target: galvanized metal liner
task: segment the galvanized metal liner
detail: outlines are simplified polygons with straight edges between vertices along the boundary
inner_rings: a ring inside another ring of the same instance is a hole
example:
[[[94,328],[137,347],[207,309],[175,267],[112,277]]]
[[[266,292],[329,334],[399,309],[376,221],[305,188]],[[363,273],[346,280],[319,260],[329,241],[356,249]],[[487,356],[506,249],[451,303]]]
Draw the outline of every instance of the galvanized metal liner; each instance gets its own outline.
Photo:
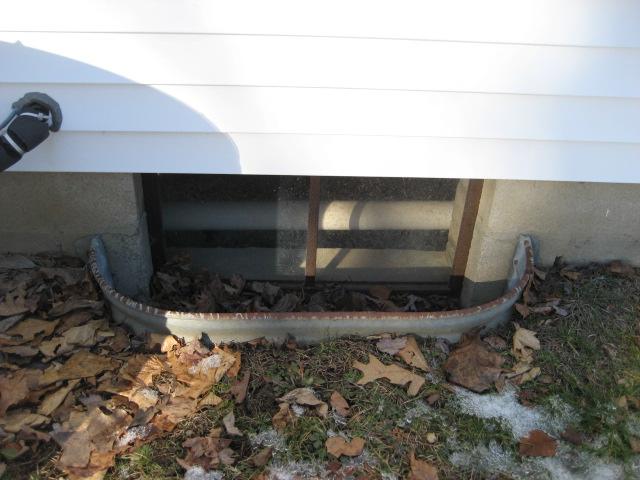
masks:
[[[332,338],[349,335],[369,335],[385,332],[401,334],[412,333],[421,336],[443,337],[455,341],[466,331],[476,327],[490,328],[508,319],[512,308],[531,278],[533,270],[533,252],[531,238],[521,235],[517,245],[506,293],[500,297],[490,302],[474,307],[451,311],[433,312],[314,312],[194,313],[164,310],[143,304],[121,294],[115,290],[104,246],[100,238],[96,237],[92,240],[90,255],[90,269],[110,305],[115,320],[130,325],[137,333],[150,332],[171,333],[186,339],[198,338],[205,334],[214,342],[242,342],[261,337],[280,343],[292,334],[300,343],[313,343]]]

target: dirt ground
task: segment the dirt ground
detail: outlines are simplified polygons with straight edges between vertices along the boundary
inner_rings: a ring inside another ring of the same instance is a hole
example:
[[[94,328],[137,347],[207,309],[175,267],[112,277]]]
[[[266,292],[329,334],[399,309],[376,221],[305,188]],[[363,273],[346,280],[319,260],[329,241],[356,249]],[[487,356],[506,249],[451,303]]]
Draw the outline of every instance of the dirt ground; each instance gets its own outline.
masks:
[[[111,479],[294,479],[298,478],[471,479],[497,478],[610,479],[640,478],[640,280],[634,270],[623,264],[574,268],[560,264],[538,273],[510,322],[497,331],[468,336],[457,346],[441,340],[386,336],[338,339],[311,346],[300,346],[292,339],[284,345],[270,345],[260,339],[243,345],[217,346],[162,336],[138,337],[110,321],[108,310],[83,266],[72,258],[38,257],[0,260],[0,464],[4,479],[106,478]]]

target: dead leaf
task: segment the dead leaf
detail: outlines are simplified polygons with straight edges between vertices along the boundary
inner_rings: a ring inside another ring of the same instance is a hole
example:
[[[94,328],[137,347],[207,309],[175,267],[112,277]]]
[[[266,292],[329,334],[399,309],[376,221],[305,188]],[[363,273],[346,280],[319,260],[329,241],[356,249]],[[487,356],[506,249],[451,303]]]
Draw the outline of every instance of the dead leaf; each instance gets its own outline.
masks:
[[[258,452],[247,459],[250,464],[256,467],[262,467],[266,465],[272,457],[273,449],[272,447],[265,447]]]
[[[40,352],[38,349],[28,345],[19,345],[15,346],[10,346],[0,347],[0,352],[8,354],[15,355],[23,357],[31,357],[36,355]]]
[[[133,419],[123,409],[116,409],[106,414],[98,407],[94,407],[86,412],[73,411],[68,420],[57,429],[52,432],[52,436],[62,449],[62,453],[57,462],[58,467],[68,473],[70,477],[90,478],[101,475],[114,464],[117,451],[114,447],[115,442],[126,430]]]
[[[529,307],[525,304],[517,303],[514,306],[516,310],[521,316],[524,320],[525,319],[530,315],[531,311]]]
[[[392,292],[392,290],[387,287],[383,285],[374,285],[369,288],[369,294],[374,297],[384,301],[388,300]]]
[[[635,275],[635,269],[630,265],[626,263],[617,260],[610,263],[608,267],[609,272],[617,275],[626,277]]]
[[[23,320],[7,331],[6,334],[12,337],[19,337],[16,341],[11,343],[25,343],[34,340],[37,335],[47,336],[53,333],[59,321],[43,320],[36,318],[28,318]]]
[[[384,378],[397,385],[402,385],[409,384],[407,392],[409,396],[415,396],[425,382],[425,378],[415,374],[396,365],[385,365],[373,355],[369,355],[369,364],[364,364],[355,360],[353,367],[359,370],[363,373],[363,377],[356,383],[360,385],[364,385],[368,383],[379,379]]]
[[[168,368],[158,355],[137,354],[128,358],[126,363],[119,371],[120,376],[125,379],[140,385],[148,386],[152,385],[154,376],[158,375]]]
[[[343,417],[346,417],[350,415],[350,407],[348,403],[340,393],[336,391],[333,391],[330,398],[330,403],[332,407],[337,414]]]
[[[490,335],[483,338],[482,340],[486,343],[492,348],[499,351],[505,350],[507,347],[507,342],[502,338],[496,335]]]
[[[68,394],[73,390],[80,380],[76,379],[77,380],[70,380],[67,385],[44,397],[38,409],[39,414],[47,416],[51,415],[63,402]]]
[[[117,360],[104,356],[94,354],[82,349],[73,355],[59,368],[51,367],[45,371],[40,380],[40,384],[44,386],[62,380],[68,380],[80,378],[85,378],[94,376],[106,370],[112,370],[118,367],[120,364]]]
[[[107,328],[107,322],[103,319],[98,319],[87,322],[83,325],[72,327],[65,331],[62,336],[57,336],[47,341],[42,342],[39,347],[41,352],[47,357],[51,357],[68,353],[79,347],[90,347],[96,344],[100,339],[98,333],[98,329]]]
[[[0,426],[7,432],[16,433],[22,430],[25,426],[32,427],[38,426],[49,422],[49,418],[45,416],[31,412],[27,410],[13,410],[0,418]]]
[[[228,434],[232,435],[243,436],[242,432],[235,426],[235,416],[233,411],[231,411],[223,417],[222,421],[225,428]]]
[[[23,370],[6,375],[0,376],[0,418],[4,415],[9,407],[15,405],[26,398],[29,394],[28,379]]]
[[[629,444],[633,453],[640,453],[640,437],[630,436],[629,439]]]
[[[298,388],[289,392],[285,395],[277,399],[279,402],[283,402],[289,404],[297,404],[299,405],[313,407],[318,416],[326,419],[328,412],[328,405],[316,397],[313,391],[309,388]]]
[[[90,309],[96,311],[103,309],[103,301],[97,301],[84,298],[69,298],[63,302],[57,303],[53,307],[48,313],[50,317],[58,317],[66,314],[72,311],[82,309]]]
[[[241,352],[232,350],[232,349],[227,347],[223,347],[223,350],[227,353],[233,356],[235,360],[229,369],[227,370],[226,375],[230,378],[236,378],[240,371],[241,367]]]
[[[502,371],[501,367],[504,362],[504,358],[500,354],[488,350],[480,338],[473,334],[466,334],[462,339],[455,350],[451,353],[446,361],[443,365],[444,370],[448,373],[450,381],[476,392],[479,393],[489,389],[498,379]]]
[[[582,445],[585,440],[584,434],[578,431],[574,427],[569,426],[559,435],[562,439],[575,445]]]
[[[411,451],[409,459],[410,465],[410,472],[408,476],[407,475],[407,480],[438,480],[438,471],[436,467],[430,463],[422,460],[416,459],[414,451]]]
[[[5,317],[12,316],[30,311],[30,307],[26,303],[25,298],[23,292],[17,292],[16,291],[5,294],[4,300],[0,304],[0,315]]]
[[[398,352],[398,356],[407,364],[427,372],[431,370],[430,369],[414,337],[408,335],[405,347],[404,347]]]
[[[533,359],[533,350],[539,350],[541,346],[539,341],[536,337],[536,332],[521,327],[516,323],[514,322],[516,329],[512,340],[513,344],[512,353],[516,359],[530,363]]]
[[[246,397],[248,387],[250,378],[250,372],[246,371],[241,380],[237,381],[231,386],[230,391],[234,398],[235,403],[239,404],[243,403]]]
[[[397,355],[401,349],[407,346],[407,337],[398,337],[396,338],[386,337],[379,340],[376,344],[376,348],[383,353],[387,353],[391,355]]]
[[[147,348],[152,351],[157,350],[163,353],[168,352],[180,346],[180,344],[173,335],[166,334],[150,333],[148,337],[147,344]]]
[[[580,278],[581,274],[581,273],[570,269],[568,266],[560,270],[560,275],[567,279],[568,280],[572,281],[576,281]]]
[[[281,432],[289,425],[293,424],[295,421],[295,417],[288,403],[284,402],[279,404],[279,408],[278,412],[274,415],[272,419],[272,423],[274,427],[277,431]]]
[[[335,436],[327,439],[325,445],[327,452],[337,458],[343,455],[351,457],[359,456],[362,452],[364,448],[365,442],[364,438],[356,437],[349,441],[347,441],[343,438],[339,436]]]
[[[555,456],[557,447],[557,441],[543,431],[535,429],[529,432],[528,436],[520,438],[519,449],[520,456],[547,457]]]
[[[222,464],[231,466],[234,462],[234,453],[229,447],[231,440],[212,436],[207,437],[196,437],[185,440],[182,445],[187,449],[187,456],[183,459],[177,459],[178,463],[187,470],[191,467],[195,466],[199,466],[208,471],[214,469]]]

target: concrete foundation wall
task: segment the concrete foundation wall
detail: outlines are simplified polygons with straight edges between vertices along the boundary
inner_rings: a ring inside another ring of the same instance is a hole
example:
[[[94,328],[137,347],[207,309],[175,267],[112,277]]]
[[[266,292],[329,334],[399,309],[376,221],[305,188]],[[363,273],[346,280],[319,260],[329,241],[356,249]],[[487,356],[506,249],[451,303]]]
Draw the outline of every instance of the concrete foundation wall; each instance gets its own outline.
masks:
[[[99,233],[106,244],[118,289],[129,295],[140,295],[146,292],[151,271],[151,265],[139,175],[129,174],[60,173],[18,173],[2,172],[0,179],[0,251],[31,253],[46,251],[62,252],[82,256],[86,254],[90,238]]]
[[[475,304],[493,298],[502,291],[518,236],[523,233],[532,235],[537,241],[537,263],[547,266],[552,264],[556,256],[563,256],[566,261],[574,263],[602,262],[618,259],[640,266],[640,185],[618,184],[492,180],[485,182],[466,274],[467,280],[463,293],[463,301],[468,304]]]

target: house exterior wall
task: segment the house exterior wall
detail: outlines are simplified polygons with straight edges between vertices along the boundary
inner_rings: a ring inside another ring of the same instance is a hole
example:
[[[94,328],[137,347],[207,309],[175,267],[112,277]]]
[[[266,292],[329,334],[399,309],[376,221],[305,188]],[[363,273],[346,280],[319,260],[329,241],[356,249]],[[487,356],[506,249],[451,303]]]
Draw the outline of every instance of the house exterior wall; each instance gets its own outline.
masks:
[[[485,181],[485,182],[468,262],[463,299],[466,304],[477,304],[495,297],[501,293],[510,266],[510,262],[519,234],[530,234],[535,240],[537,262],[543,266],[551,266],[557,256],[563,256],[566,261],[573,263],[604,262],[618,259],[640,266],[640,185],[626,184],[522,181]]]
[[[85,256],[92,235],[101,235],[107,246],[115,275],[114,280],[122,292],[131,295],[144,294],[148,288],[151,265],[139,177],[131,174],[45,173],[27,173],[3,172],[0,177],[0,252],[11,252],[34,253],[46,251]]]
[[[65,118],[61,131],[13,168],[27,171],[146,172],[386,176],[640,182],[640,28],[640,3],[629,0],[530,0],[451,1],[399,0],[310,1],[216,0],[59,0],[23,0],[7,5],[0,21],[0,111],[28,90],[42,90],[60,101]]]

